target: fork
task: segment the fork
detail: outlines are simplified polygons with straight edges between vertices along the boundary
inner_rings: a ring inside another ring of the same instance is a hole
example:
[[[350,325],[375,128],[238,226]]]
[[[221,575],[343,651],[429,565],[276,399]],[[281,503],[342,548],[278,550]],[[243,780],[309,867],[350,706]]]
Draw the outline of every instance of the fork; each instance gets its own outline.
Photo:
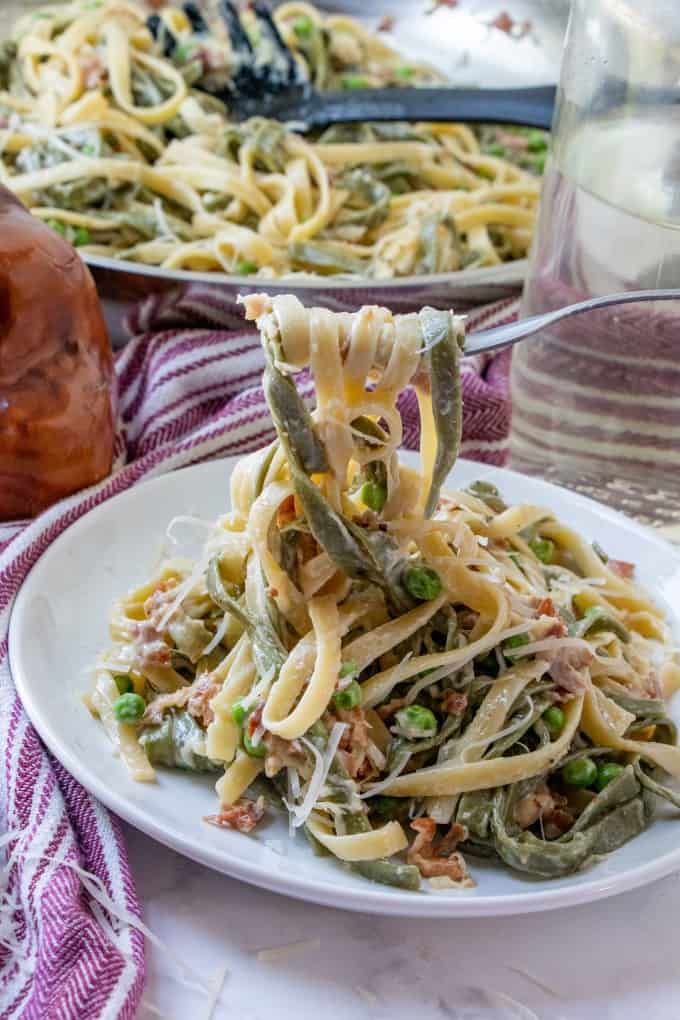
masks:
[[[230,0],[219,0],[218,11],[227,30],[237,66],[229,85],[210,88],[197,82],[195,86],[209,92],[225,102],[233,119],[239,122],[258,115],[277,120],[303,133],[337,124],[398,121],[461,122],[517,124],[550,129],[555,99],[555,86],[545,86],[509,89],[480,89],[443,87],[367,89],[319,92],[305,78],[297,60],[284,41],[266,4],[257,0],[248,8],[256,19],[260,41],[255,46],[243,26],[236,4]],[[171,56],[177,43],[169,29],[156,14],[146,21],[155,38],[162,38],[164,55]],[[195,34],[209,34],[209,28],[195,3],[185,3],[183,8]]]
[[[471,333],[466,337],[465,350],[466,355],[492,351],[498,348],[511,345],[573,315],[613,306],[636,302],[680,300],[680,289],[650,290],[634,291],[592,298],[581,302],[565,306],[554,311],[533,316],[511,323]]]

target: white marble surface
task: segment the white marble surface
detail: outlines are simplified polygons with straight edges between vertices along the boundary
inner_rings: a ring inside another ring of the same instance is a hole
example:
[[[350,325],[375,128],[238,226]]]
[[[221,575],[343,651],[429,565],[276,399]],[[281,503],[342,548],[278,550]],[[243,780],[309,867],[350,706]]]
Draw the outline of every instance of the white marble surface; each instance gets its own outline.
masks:
[[[587,906],[517,918],[433,922],[374,917],[306,904],[253,888],[196,865],[124,825],[132,864],[148,925],[179,958],[210,982],[226,967],[227,973],[213,1020],[419,1020],[676,1020],[680,1017],[680,970],[677,947],[680,930],[680,873],[641,890]],[[208,997],[182,980],[179,966],[168,954],[152,946],[148,949],[148,980],[138,1020],[206,1020]],[[279,962],[262,962],[258,950],[308,941],[313,944]]]

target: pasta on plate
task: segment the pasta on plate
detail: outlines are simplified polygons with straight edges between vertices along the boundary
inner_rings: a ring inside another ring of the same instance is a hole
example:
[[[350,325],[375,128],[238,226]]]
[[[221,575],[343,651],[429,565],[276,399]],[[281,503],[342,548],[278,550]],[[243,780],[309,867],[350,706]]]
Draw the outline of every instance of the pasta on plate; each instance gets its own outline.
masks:
[[[469,858],[480,855],[529,874],[556,878],[581,868],[635,836],[649,823],[657,797],[680,803],[665,779],[680,777],[680,749],[666,703],[680,683],[679,655],[661,611],[635,582],[633,564],[610,559],[547,509],[532,505],[507,506],[494,486],[481,481],[460,492],[441,491],[456,457],[461,425],[459,362],[465,332],[454,314],[429,308],[401,317],[373,305],[351,314],[304,307],[294,296],[244,298],[247,319],[258,321],[265,358],[264,387],[278,437],[269,447],[241,459],[231,477],[231,509],[214,524],[181,518],[171,524],[204,529],[203,553],[194,561],[168,557],[144,585],[117,601],[110,620],[111,646],[99,657],[91,703],[135,780],[152,781],[158,765],[216,774],[217,809],[207,821],[249,833],[269,811],[287,810],[291,833],[303,828],[311,843],[369,879],[406,889],[471,886]],[[406,385],[414,385],[421,412],[421,471],[400,463],[401,422],[395,400]],[[316,387],[316,409],[310,413],[295,387],[294,374],[310,368]]]
[[[472,128],[459,124],[399,124],[340,126],[306,139],[274,121],[256,117],[242,124],[230,123],[228,106],[213,94],[237,83],[239,63],[220,24],[209,28],[190,4],[154,15],[129,0],[77,0],[24,15],[8,43],[0,44],[0,179],[38,216],[87,253],[177,270],[216,271],[273,278],[291,274],[344,275],[384,279],[494,265],[526,256],[533,229],[547,138],[542,132],[514,129]],[[351,18],[323,15],[309,4],[293,2],[279,6],[274,15],[281,34],[295,54],[300,76],[321,89],[430,84],[440,79],[427,67],[408,61]],[[254,23],[251,35],[256,54],[260,45]]]

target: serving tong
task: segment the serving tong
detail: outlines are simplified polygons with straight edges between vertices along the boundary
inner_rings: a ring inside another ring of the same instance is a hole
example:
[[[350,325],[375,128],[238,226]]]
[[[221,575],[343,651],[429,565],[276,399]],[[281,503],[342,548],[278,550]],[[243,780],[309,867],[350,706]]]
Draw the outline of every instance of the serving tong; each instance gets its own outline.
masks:
[[[501,89],[480,89],[443,87],[364,89],[318,92],[304,76],[299,63],[283,39],[268,6],[260,0],[248,6],[257,23],[259,41],[255,45],[244,27],[236,4],[229,0],[220,0],[218,10],[228,34],[238,65],[229,83],[215,87],[202,84],[195,85],[225,102],[233,119],[239,122],[258,115],[277,120],[303,133],[337,124],[402,121],[459,122],[517,124],[546,129],[551,125],[556,90],[554,86]],[[159,16],[154,14],[149,17],[147,24],[154,37],[162,42],[164,55],[171,57],[179,42]],[[185,3],[182,8],[195,35],[210,35],[209,27],[196,3]]]

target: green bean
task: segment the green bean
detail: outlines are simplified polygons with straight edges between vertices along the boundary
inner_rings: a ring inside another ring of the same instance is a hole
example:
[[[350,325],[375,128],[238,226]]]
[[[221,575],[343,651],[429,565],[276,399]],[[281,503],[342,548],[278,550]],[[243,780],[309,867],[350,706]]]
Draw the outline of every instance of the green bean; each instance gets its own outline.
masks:
[[[424,307],[419,313],[419,318],[430,371],[433,413],[437,437],[437,445],[430,489],[425,508],[425,516],[431,516],[437,504],[441,487],[457,458],[462,434],[462,405],[459,362],[460,356],[460,344],[454,332],[450,313]]]
[[[205,734],[198,724],[187,711],[174,711],[165,715],[162,724],[146,728],[139,737],[140,743],[144,748],[151,763],[155,765],[161,765],[199,772],[218,772],[223,766],[219,763],[213,762],[205,755]]]

